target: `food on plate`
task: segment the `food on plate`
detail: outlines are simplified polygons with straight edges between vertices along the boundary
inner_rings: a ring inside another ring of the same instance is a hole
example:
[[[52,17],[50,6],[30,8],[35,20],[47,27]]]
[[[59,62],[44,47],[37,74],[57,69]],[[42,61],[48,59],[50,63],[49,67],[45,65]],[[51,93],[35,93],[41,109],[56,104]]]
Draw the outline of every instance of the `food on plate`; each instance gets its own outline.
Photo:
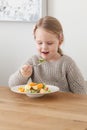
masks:
[[[41,83],[29,82],[31,83],[29,83],[24,86],[20,86],[18,89],[19,92],[24,92],[37,93],[44,93],[51,92],[51,91],[45,84]]]
[[[18,88],[18,91],[23,92],[25,91],[24,86],[23,88],[22,86]]]

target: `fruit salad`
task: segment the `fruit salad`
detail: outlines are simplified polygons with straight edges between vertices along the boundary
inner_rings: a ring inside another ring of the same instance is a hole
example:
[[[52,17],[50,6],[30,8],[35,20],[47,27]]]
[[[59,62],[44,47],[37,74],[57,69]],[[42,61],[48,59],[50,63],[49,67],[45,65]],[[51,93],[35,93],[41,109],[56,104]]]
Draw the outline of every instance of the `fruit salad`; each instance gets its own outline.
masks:
[[[18,89],[19,92],[24,92],[37,93],[47,93],[52,91],[50,90],[49,89],[45,84],[41,83],[29,82],[31,83],[24,85],[26,86],[20,86]]]

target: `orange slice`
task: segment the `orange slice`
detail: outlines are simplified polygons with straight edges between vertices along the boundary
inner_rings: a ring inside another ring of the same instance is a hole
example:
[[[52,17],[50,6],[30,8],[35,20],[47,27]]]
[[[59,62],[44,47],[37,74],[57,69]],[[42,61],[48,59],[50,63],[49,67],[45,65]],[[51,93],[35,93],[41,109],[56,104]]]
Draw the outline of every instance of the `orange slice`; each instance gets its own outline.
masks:
[[[37,84],[38,89],[39,89],[43,88],[43,84],[42,83],[38,83],[40,84]]]
[[[30,86],[34,86],[38,84],[37,83],[31,82],[29,84]]]
[[[19,86],[18,91],[23,92],[26,90],[22,87],[20,87]]]

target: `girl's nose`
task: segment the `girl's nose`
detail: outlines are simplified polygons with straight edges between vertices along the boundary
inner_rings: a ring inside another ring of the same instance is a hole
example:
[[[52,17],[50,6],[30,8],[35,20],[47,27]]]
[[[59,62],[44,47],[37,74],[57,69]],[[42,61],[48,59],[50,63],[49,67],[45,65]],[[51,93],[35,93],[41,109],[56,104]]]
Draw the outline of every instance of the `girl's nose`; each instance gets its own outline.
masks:
[[[46,43],[43,43],[42,46],[43,49],[48,49],[48,47]]]

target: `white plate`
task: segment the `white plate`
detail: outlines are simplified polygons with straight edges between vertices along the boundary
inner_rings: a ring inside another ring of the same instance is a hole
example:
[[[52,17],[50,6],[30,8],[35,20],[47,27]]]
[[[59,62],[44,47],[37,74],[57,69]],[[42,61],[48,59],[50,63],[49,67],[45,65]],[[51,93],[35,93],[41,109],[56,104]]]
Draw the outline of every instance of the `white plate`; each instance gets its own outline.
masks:
[[[41,93],[37,93],[23,92],[19,92],[18,89],[20,86],[24,86],[26,85],[21,85],[19,86],[11,87],[11,91],[16,92],[14,93],[25,94],[30,97],[40,97],[46,94],[54,93],[55,92],[59,91],[59,87],[58,87],[51,85],[46,85],[49,89],[51,92]]]

